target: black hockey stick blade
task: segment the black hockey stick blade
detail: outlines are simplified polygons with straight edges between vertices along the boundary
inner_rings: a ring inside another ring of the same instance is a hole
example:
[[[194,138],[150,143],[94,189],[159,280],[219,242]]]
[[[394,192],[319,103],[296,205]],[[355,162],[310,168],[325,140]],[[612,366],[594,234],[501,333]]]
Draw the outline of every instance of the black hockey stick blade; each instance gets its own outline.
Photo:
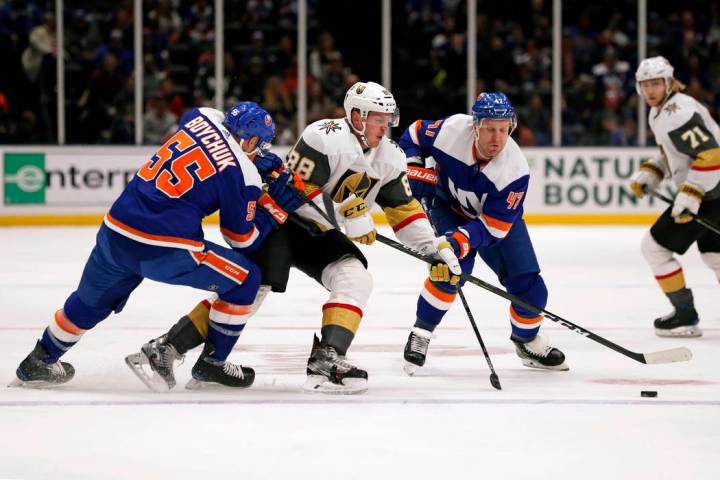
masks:
[[[502,390],[502,388],[497,374],[495,373],[491,373],[489,379],[490,377],[490,382],[493,387],[498,390]]]

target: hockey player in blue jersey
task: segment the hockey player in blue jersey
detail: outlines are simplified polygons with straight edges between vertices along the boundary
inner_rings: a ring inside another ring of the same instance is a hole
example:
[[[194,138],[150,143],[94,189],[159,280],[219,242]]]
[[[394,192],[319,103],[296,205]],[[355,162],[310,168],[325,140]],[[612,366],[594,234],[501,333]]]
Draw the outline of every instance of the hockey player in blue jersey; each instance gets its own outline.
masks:
[[[78,287],[58,310],[33,350],[16,369],[16,385],[49,386],[65,383],[74,377],[73,365],[59,360],[85,333],[114,312],[119,314],[133,290],[146,278],[169,284],[189,286],[217,293],[210,310],[210,327],[204,350],[192,370],[193,384],[216,383],[231,386],[250,386],[254,379],[254,370],[225,361],[248,319],[261,280],[259,268],[242,253],[252,251],[275,226],[284,222],[289,213],[301,205],[301,200],[287,186],[289,175],[282,175],[263,192],[261,179],[249,156],[268,149],[274,136],[274,122],[267,112],[254,103],[240,102],[226,113],[208,108],[195,109],[184,115],[177,131],[137,173],[106,215],[97,235],[96,244],[88,259]],[[201,223],[203,218],[217,211],[220,217],[220,230],[231,249],[205,241]]]
[[[503,93],[481,93],[472,107],[472,115],[458,114],[437,121],[417,120],[401,136],[399,143],[408,158],[408,176],[414,196],[424,203],[431,221],[438,233],[444,233],[454,250],[464,272],[473,272],[476,252],[494,272],[507,291],[541,308],[546,306],[547,292],[522,214],[529,178],[529,166],[517,143],[510,136],[517,123],[513,105]],[[425,363],[428,347],[434,331],[454,301],[459,285],[456,278],[451,282],[438,282],[427,279],[417,302],[416,321],[405,347],[406,372],[411,374]],[[539,333],[542,317],[513,303],[510,307],[511,338],[524,365],[541,369],[567,370],[564,354],[558,349],[550,346],[547,337]]]

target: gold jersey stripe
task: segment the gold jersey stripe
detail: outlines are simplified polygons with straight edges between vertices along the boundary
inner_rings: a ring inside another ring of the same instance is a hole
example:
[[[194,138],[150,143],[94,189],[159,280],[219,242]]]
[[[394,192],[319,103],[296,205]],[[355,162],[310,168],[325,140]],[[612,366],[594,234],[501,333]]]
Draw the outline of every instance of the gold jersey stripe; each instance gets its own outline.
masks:
[[[695,170],[711,170],[720,169],[720,148],[714,148],[701,152],[698,156],[692,163],[691,168]]]
[[[412,199],[409,203],[394,207],[390,207],[383,209],[388,223],[393,227],[401,223],[411,216],[425,213],[420,203],[416,199]]]
[[[340,307],[330,307],[323,310],[323,315],[322,326],[333,325],[339,326],[351,331],[355,335],[361,321],[361,316],[356,312]]]
[[[661,278],[655,277],[664,293],[671,293],[679,290],[686,287],[684,275],[683,270],[679,270],[673,275]]]

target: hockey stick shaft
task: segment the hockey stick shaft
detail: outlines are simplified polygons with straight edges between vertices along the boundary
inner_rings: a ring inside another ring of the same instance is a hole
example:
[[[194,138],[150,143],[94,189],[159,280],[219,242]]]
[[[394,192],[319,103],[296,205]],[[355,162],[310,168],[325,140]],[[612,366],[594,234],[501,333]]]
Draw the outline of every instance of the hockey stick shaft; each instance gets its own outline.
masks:
[[[705,228],[719,235],[720,235],[720,227],[716,225],[712,222],[701,216],[697,214],[690,214],[696,222]],[[650,190],[649,192],[651,196],[655,197],[662,200],[670,205],[674,203],[672,199],[654,190]]]
[[[646,354],[631,351],[555,314],[531,304],[522,299],[499,288],[483,281],[467,273],[463,273],[462,278],[468,282],[480,287],[508,300],[536,314],[559,324],[606,347],[641,363],[665,363],[690,360],[691,356],[690,351],[684,347]],[[431,257],[421,254],[400,243],[378,234],[378,241],[428,263],[434,262]]]
[[[463,306],[469,321],[491,372],[489,379],[491,384],[495,389],[500,390],[502,389],[498,376],[493,366],[488,352],[476,323],[468,302],[461,287],[458,286],[458,292]],[[423,199],[421,203],[426,214],[429,210],[425,200]],[[437,231],[432,223],[431,224],[434,232],[437,236]]]
[[[467,273],[463,273],[461,277],[466,281],[491,292],[536,314],[559,324],[610,349],[641,363],[668,363],[689,360],[692,356],[690,350],[684,347],[646,354],[631,351],[557,315],[529,303],[524,300],[497,287],[481,280]],[[377,241],[425,262],[431,264],[435,261],[432,257],[422,254],[402,244],[378,233]],[[333,223],[328,214],[306,196],[304,201],[315,210],[327,221]]]
[[[501,390],[501,386],[498,375],[496,373],[485,345],[475,321],[466,298],[462,289],[459,286],[458,291],[462,303],[476,337],[481,348],[491,373],[490,378],[491,385],[498,390]]]

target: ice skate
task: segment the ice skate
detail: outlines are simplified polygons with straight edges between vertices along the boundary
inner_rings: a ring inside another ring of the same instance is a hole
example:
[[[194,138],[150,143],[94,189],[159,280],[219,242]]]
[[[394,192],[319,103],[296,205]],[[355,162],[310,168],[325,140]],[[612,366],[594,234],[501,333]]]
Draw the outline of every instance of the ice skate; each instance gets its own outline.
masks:
[[[58,386],[68,382],[74,377],[75,370],[73,366],[66,362],[57,361],[53,363],[46,363],[45,360],[49,355],[38,340],[34,349],[21,363],[15,372],[17,377],[7,386],[14,387],[43,388]]]
[[[654,320],[655,334],[662,337],[700,337],[703,333],[698,326],[699,318],[697,313],[694,307],[677,309],[670,313]]]
[[[128,366],[135,375],[149,388],[154,391],[161,392],[166,392],[175,387],[176,381],[174,374],[174,363],[177,359],[182,362],[184,355],[179,355],[173,345],[167,343],[167,335],[163,335],[144,344],[141,348],[140,352],[126,356],[125,361]]]
[[[422,367],[425,363],[430,340],[434,337],[433,333],[427,330],[415,326],[410,333],[404,351],[404,356],[405,362],[403,369],[407,375],[413,376],[418,368]]]
[[[192,379],[187,383],[186,388],[192,390],[219,386],[237,388],[245,388],[249,387],[253,384],[255,377],[255,373],[252,368],[234,364],[227,361],[216,360],[210,357],[214,350],[210,344],[207,342],[205,348],[192,369]]]
[[[337,354],[336,348],[321,345],[318,339],[315,335],[310,358],[307,365],[307,379],[302,388],[307,391],[334,394],[354,394],[366,392],[368,375],[366,371],[358,368],[346,361],[344,357]]]
[[[518,341],[517,337],[510,337],[516,347],[516,352],[525,366],[533,368],[564,371],[569,370],[569,368],[565,363],[565,355],[558,349],[549,345],[549,342],[546,336],[542,334],[537,334],[531,341],[527,342]]]

